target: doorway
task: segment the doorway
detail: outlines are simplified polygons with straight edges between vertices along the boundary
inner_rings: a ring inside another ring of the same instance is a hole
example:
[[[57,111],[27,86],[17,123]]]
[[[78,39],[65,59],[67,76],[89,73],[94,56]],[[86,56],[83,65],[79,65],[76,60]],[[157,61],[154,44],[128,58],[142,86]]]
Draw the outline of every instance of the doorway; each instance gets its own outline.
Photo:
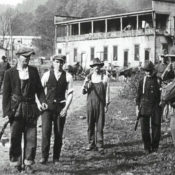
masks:
[[[124,50],[124,67],[128,67],[128,53],[129,51],[128,50]]]

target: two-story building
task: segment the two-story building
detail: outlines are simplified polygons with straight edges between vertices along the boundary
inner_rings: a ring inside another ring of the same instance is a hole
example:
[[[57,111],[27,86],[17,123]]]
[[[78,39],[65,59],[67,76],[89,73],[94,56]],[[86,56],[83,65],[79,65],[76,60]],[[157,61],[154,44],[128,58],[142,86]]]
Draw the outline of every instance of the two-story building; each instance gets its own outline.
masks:
[[[65,54],[67,57],[67,64],[73,64],[77,61],[81,63],[84,68],[88,67],[88,66],[94,57],[98,57],[106,63],[111,63],[122,67],[130,65],[135,66],[139,65],[139,62],[145,63],[146,60],[150,60],[154,62],[158,61],[158,57],[162,52],[164,50],[169,51],[174,44],[174,33],[175,23],[175,0],[149,0],[150,8],[145,10],[126,13],[95,17],[76,19],[68,19],[64,20],[59,16],[54,16],[55,32],[55,54]]]

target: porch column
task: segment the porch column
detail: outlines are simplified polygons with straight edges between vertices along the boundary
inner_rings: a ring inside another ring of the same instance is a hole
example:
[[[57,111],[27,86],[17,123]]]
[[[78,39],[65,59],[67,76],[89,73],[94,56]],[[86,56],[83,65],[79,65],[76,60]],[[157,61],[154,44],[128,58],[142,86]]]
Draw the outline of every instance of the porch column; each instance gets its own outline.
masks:
[[[66,36],[69,36],[69,25],[67,23],[66,28]]]
[[[105,20],[105,33],[106,33],[109,31],[107,30],[108,28],[107,22],[108,22],[106,18]]]
[[[59,26],[55,25],[55,32],[54,45],[55,54],[56,54],[56,50],[57,38],[57,27]]]
[[[139,16],[137,14],[136,19],[136,30],[140,29],[139,28]]]
[[[91,32],[93,35],[94,31],[94,21],[91,21]]]
[[[72,34],[72,25],[70,23],[69,31],[71,37]]]
[[[153,25],[154,33],[154,45],[153,52],[154,58],[153,62],[155,63],[156,59],[156,15],[154,11],[152,14]]]
[[[124,30],[123,29],[123,18],[121,16],[120,21],[120,31]]]
[[[79,21],[78,26],[78,35],[82,34],[81,33],[81,26]]]

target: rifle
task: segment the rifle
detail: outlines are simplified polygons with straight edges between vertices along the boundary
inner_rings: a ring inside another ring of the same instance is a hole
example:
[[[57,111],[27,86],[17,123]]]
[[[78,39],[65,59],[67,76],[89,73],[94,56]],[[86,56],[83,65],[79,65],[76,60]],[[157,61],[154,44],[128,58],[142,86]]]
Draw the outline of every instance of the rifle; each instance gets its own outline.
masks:
[[[139,109],[139,111],[135,125],[135,128],[134,128],[136,132],[138,125],[139,119],[141,118],[140,111]]]
[[[4,123],[2,128],[0,132],[0,141],[1,139],[3,134],[7,126],[10,122],[9,120]]]

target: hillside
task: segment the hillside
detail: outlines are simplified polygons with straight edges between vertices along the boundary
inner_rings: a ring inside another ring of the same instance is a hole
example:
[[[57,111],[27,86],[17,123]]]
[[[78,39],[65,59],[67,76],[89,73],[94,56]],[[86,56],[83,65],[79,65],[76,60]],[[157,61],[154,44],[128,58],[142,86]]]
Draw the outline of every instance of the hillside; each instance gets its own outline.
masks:
[[[43,5],[48,1],[46,0],[24,0],[24,2],[20,4],[17,5],[16,10],[23,13],[26,12],[28,12],[29,14],[29,12],[34,13],[36,9],[37,9],[39,5]],[[26,10],[27,8],[27,11]]]

